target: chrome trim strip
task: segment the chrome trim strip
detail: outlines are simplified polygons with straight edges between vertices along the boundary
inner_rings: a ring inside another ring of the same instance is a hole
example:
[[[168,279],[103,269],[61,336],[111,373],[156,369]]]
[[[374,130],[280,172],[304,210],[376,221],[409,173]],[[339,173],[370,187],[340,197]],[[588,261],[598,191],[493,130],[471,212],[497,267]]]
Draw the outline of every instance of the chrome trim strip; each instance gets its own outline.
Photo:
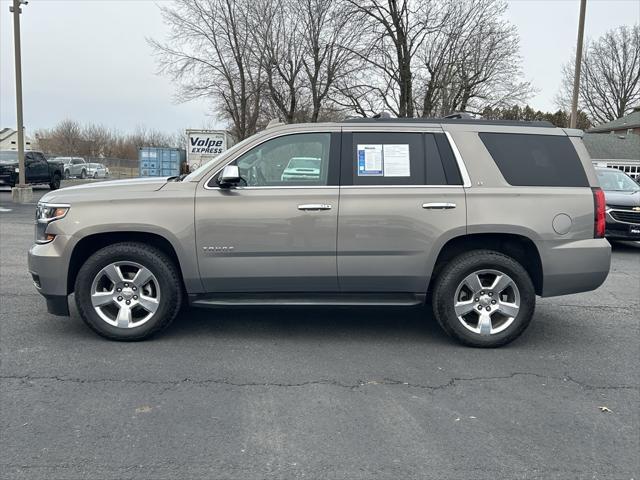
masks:
[[[412,185],[348,185],[340,186],[336,185],[330,186],[252,186],[250,187],[238,186],[230,188],[210,187],[205,186],[205,189],[210,190],[263,190],[286,189],[368,189],[391,188],[462,188],[464,185],[429,185],[416,184]]]
[[[209,187],[205,185],[205,190],[265,190],[288,189],[337,189],[340,187],[338,185],[328,186],[325,185],[321,186],[248,186],[250,187],[242,186],[237,186],[228,188],[214,187]]]
[[[451,209],[456,208],[456,204],[454,203],[440,202],[434,202],[432,203],[424,203],[422,206],[423,209]]]
[[[329,204],[301,204],[297,206],[298,210],[311,211],[330,210],[333,206]]]
[[[388,188],[461,188],[464,186],[460,184],[458,185],[451,184],[453,185],[435,185],[413,184],[408,185],[404,184],[398,184],[394,185],[344,185],[339,187],[342,189],[365,189]]]
[[[60,203],[51,203],[39,201],[36,206],[43,206],[57,208],[70,208],[71,206],[70,204]]]
[[[457,162],[463,181],[463,187],[467,188],[471,187],[471,181],[465,164],[454,140],[449,132],[445,131],[445,134],[448,140],[453,152]]]

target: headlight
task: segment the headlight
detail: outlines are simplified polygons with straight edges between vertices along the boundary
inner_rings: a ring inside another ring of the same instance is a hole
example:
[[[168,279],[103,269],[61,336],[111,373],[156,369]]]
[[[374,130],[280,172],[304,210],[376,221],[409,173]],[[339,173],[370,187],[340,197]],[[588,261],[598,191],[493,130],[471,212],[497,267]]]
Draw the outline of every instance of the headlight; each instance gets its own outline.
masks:
[[[15,169],[14,167],[14,172],[17,173],[19,173],[19,169],[17,166]]]
[[[66,216],[70,208],[69,204],[56,204],[38,203],[36,210],[36,218],[35,241],[38,243],[47,243],[51,241],[55,238],[55,235],[49,234],[46,233],[47,226],[52,222],[60,219]]]

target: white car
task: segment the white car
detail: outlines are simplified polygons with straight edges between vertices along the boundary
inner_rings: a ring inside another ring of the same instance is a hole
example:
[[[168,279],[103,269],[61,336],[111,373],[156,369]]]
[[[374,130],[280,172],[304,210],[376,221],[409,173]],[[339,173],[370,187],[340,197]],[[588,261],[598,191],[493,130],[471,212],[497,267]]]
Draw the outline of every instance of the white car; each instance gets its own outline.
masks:
[[[97,163],[86,163],[87,176],[94,179],[101,178],[106,178],[108,175],[108,170],[103,164]]]
[[[297,179],[308,180],[318,180],[320,176],[321,159],[316,157],[292,157],[289,161],[281,176],[281,181],[289,181]]]
[[[50,160],[60,162],[64,163],[64,178],[67,179],[73,177],[85,179],[88,175],[87,166],[84,159],[80,157],[56,157]]]

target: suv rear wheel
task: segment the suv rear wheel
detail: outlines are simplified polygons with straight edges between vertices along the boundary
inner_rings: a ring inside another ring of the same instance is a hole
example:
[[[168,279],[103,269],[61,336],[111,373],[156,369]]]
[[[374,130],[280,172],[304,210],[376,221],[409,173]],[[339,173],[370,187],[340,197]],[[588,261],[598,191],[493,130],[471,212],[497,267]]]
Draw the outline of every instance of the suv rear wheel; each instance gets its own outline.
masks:
[[[488,250],[478,250],[463,254],[448,262],[439,275],[434,289],[432,302],[434,314],[439,323],[448,334],[464,344],[477,347],[497,347],[508,343],[520,336],[530,323],[535,307],[535,291],[531,280],[526,270],[514,259],[499,252]]]
[[[161,251],[150,246],[137,243],[117,243],[103,248],[92,255],[81,267],[75,282],[75,296],[77,307],[82,318],[89,327],[99,334],[110,339],[124,341],[132,341],[145,339],[165,328],[171,323],[179,311],[182,303],[182,292],[180,275],[176,266],[169,257]]]

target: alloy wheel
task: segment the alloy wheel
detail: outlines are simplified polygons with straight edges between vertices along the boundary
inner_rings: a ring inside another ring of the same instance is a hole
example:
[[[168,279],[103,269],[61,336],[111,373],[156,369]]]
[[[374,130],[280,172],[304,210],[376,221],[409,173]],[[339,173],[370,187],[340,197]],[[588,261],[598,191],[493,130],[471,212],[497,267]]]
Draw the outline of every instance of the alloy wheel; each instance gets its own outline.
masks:
[[[454,308],[456,316],[463,326],[472,332],[482,335],[494,335],[506,330],[513,322],[517,316],[520,309],[520,292],[514,280],[509,275],[497,270],[487,269],[473,272],[464,278],[457,287],[454,297]]]
[[[138,327],[150,320],[159,308],[160,296],[160,290],[158,281],[153,273],[147,268],[135,262],[122,261],[112,263],[102,268],[94,278],[91,289],[91,302],[95,311],[101,319],[113,326],[120,328],[133,328]]]

